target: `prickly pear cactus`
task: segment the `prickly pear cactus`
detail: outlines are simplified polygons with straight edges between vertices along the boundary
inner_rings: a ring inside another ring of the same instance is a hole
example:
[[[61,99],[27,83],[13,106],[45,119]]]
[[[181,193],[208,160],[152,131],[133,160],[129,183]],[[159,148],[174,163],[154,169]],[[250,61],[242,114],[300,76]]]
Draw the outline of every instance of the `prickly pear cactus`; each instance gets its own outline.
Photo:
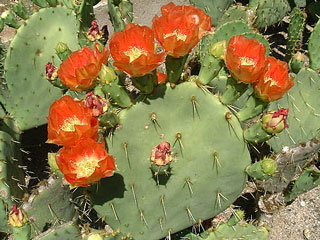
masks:
[[[124,237],[128,235],[135,239],[155,239],[164,237],[191,225],[213,216],[229,206],[240,194],[246,179],[244,168],[250,161],[249,153],[243,140],[241,128],[236,118],[219,101],[217,97],[208,92],[204,92],[193,83],[183,83],[172,89],[168,85],[160,87],[146,101],[120,113],[121,125],[109,142],[109,152],[115,156],[119,170],[113,178],[103,180],[98,190],[91,188],[91,199],[94,207],[100,216],[105,216],[106,220],[114,229],[118,229]],[[150,167],[150,155],[153,147],[164,141],[171,143],[174,160],[171,165],[172,169],[168,176],[155,176]],[[232,150],[225,148],[225,144],[232,144]],[[140,120],[132,122],[131,118]]]
[[[76,18],[73,12],[62,6],[52,8],[47,8],[41,9],[27,20],[24,25],[19,28],[17,33],[9,46],[4,67],[7,89],[7,96],[2,95],[0,100],[9,114],[15,118],[20,129],[23,130],[29,129],[46,123],[46,118],[49,106],[55,98],[61,96],[62,92],[58,89],[53,87],[45,78],[44,66],[50,61],[57,65],[61,62],[56,56],[54,47],[61,41],[67,43],[71,49],[76,50],[79,48],[77,37],[77,23]],[[22,52],[25,57],[20,57]]]

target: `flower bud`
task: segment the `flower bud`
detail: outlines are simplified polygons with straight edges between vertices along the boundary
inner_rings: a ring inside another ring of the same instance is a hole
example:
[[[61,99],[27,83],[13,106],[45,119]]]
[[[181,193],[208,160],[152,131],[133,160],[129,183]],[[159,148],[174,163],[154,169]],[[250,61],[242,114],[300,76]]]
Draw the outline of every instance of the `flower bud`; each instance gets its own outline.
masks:
[[[48,62],[45,67],[46,74],[46,78],[50,81],[52,81],[56,79],[57,77],[57,71],[58,71],[56,67],[50,62]]]
[[[13,204],[11,210],[9,214],[9,224],[14,227],[21,227],[25,225],[28,221],[28,219],[24,212],[20,209],[16,207],[18,206],[15,204]]]
[[[212,44],[209,48],[209,53],[215,57],[219,59],[224,60],[225,58],[226,46],[227,48],[226,40],[225,40]]]
[[[95,117],[99,117],[102,113],[106,112],[107,108],[107,101],[103,98],[99,96],[94,94],[93,92],[90,92],[86,94],[85,103],[86,107],[92,109],[92,115]]]
[[[272,176],[277,170],[277,165],[276,161],[270,158],[264,158],[261,162],[260,164],[262,169],[264,173],[270,176]]]
[[[87,240],[103,240],[104,239],[101,235],[97,233],[92,233],[94,234],[90,234]]]
[[[286,122],[288,115],[288,113],[289,109],[285,109],[283,108],[276,111],[269,112],[264,115],[262,119],[262,127],[266,132],[270,134],[274,134],[279,133],[284,130],[284,129],[289,127],[287,123]]]
[[[101,39],[103,35],[101,31],[99,29],[98,24],[96,20],[93,20],[91,23],[91,27],[90,27],[88,32],[87,35],[86,35],[90,42],[91,41],[96,41]]]
[[[169,166],[173,158],[172,159],[171,147],[169,142],[163,142],[153,148],[152,150],[150,159],[151,163],[151,168],[154,173],[155,171],[155,175],[160,174],[167,174],[169,170]]]
[[[62,42],[58,42],[58,44],[56,46],[55,51],[56,49],[56,54],[57,54],[61,61],[63,61],[68,58],[68,56],[72,53],[67,44],[66,44]]]
[[[109,67],[105,65],[103,63],[100,71],[99,74],[100,83],[104,84],[108,84],[116,80],[117,79],[117,75],[116,75],[114,70],[110,67]]]
[[[56,162],[56,153],[50,153],[49,151],[48,156],[48,163],[50,167],[50,169],[54,172],[59,171],[59,168]]]

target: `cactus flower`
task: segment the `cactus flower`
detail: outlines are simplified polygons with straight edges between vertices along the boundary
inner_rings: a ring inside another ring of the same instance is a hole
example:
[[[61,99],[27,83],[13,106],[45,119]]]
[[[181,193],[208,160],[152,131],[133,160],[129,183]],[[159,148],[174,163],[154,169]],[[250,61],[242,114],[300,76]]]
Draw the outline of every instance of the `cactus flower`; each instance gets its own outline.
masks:
[[[153,29],[155,33],[157,39],[161,45],[165,50],[167,54],[176,58],[181,57],[186,55],[197,45],[200,40],[207,32],[211,30],[211,18],[203,11],[195,7],[186,5],[178,6],[171,2],[161,8],[161,17],[155,16],[153,20]]]
[[[48,142],[53,143],[58,145],[71,146],[77,144],[78,141],[83,138],[91,138],[97,141],[98,135],[98,126],[99,126],[97,118],[94,117],[91,109],[85,106],[85,105],[82,101],[78,101],[69,96],[65,96],[60,99],[56,101],[50,106],[48,120]]]
[[[114,66],[123,71],[134,77],[142,76],[151,72],[156,68],[164,61],[165,53],[157,53],[155,48],[154,35],[152,31],[149,27],[136,25],[131,23],[130,22],[122,32],[117,32],[112,35],[109,46],[111,54],[114,60]]]
[[[263,75],[260,76],[257,82],[254,83],[255,92],[258,97],[264,101],[269,102],[277,100],[283,97],[284,94],[288,92],[288,91],[294,84],[294,77],[290,78],[288,74],[288,68],[287,63],[279,60],[273,57],[267,57],[267,68]]]
[[[56,79],[57,77],[57,68],[50,62],[48,62],[45,67],[46,74],[46,78],[50,81],[52,81]]]
[[[157,70],[157,76],[158,84],[165,84],[168,80],[167,79],[167,75]]]
[[[86,94],[86,97],[84,102],[86,106],[87,107],[91,109],[92,109],[92,114],[94,117],[98,117],[99,116],[107,110],[107,104],[106,99],[94,94],[93,92],[90,92]]]
[[[99,143],[89,138],[80,141],[76,146],[70,147],[64,147],[60,149],[56,156],[56,161],[58,166],[60,170],[64,175],[65,179],[73,186],[80,186],[85,187],[97,182],[102,178],[112,176],[116,168],[114,158],[107,153],[104,142]]]
[[[266,132],[270,134],[274,134],[279,133],[284,130],[284,129],[289,127],[286,121],[288,116],[289,109],[285,109],[283,108],[276,111],[269,112],[264,115],[262,119],[262,127]]]
[[[13,204],[9,213],[9,224],[14,227],[21,227],[25,225],[28,221],[28,219],[26,215],[21,209],[17,208],[17,205],[15,204]]]
[[[109,53],[107,49],[103,48],[101,53],[98,48],[100,44],[96,43],[93,50],[87,46],[78,51],[73,52],[66,60],[62,62],[58,71],[58,76],[63,84],[69,87],[71,90],[80,91],[91,89],[94,85],[94,80],[98,75],[100,71],[102,64],[106,63]]]
[[[261,74],[263,74],[266,68],[266,59],[265,55],[266,51],[266,47],[256,39],[249,39],[241,35],[237,35],[232,37],[229,42],[227,47],[226,54],[226,65],[232,75],[237,81],[245,83],[252,83],[257,81]]]

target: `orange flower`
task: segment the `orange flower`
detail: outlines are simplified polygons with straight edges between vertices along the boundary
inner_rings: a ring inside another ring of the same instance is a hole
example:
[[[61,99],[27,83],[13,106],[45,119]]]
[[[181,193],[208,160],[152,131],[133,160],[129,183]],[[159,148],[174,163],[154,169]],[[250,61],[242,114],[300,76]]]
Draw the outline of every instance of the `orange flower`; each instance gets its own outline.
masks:
[[[158,84],[164,84],[168,81],[167,76],[167,75],[157,70],[157,78]]]
[[[123,71],[134,77],[139,77],[151,72],[164,61],[165,53],[156,53],[155,45],[154,40],[154,35],[152,31],[149,27],[136,25],[131,23],[129,23],[126,27],[123,32],[114,33],[110,41],[110,51],[112,56],[114,60],[114,66]]]
[[[267,57],[267,69],[265,73],[261,75],[258,81],[254,85],[255,91],[258,96],[264,101],[268,101],[269,102],[277,100],[283,97],[283,96],[294,84],[294,78],[289,78],[288,72],[288,68],[287,63],[279,60],[273,57]]]
[[[162,16],[155,16],[153,20],[153,29],[155,33],[157,39],[162,46],[168,54],[176,58],[181,57],[186,55],[196,46],[199,41],[211,28],[211,18],[207,15],[201,10],[192,6],[185,6],[187,5],[177,6],[171,2],[161,8]]]
[[[237,81],[247,83],[252,83],[256,81],[259,77],[265,70],[266,66],[266,59],[265,55],[266,51],[266,47],[256,39],[249,39],[241,35],[238,35],[231,38],[228,44],[226,52],[226,65],[232,75]]]
[[[98,76],[102,64],[106,63],[108,58],[109,54],[108,50],[104,48],[101,53],[98,48],[99,44],[96,42],[94,50],[86,46],[81,49],[81,50],[73,52],[65,61],[61,63],[60,68],[58,71],[58,76],[62,83],[69,87],[71,90],[80,91],[87,90],[93,87],[94,83],[94,79]]]
[[[60,145],[69,146],[75,145],[82,138],[91,138],[97,141],[98,137],[98,127],[99,127],[97,118],[94,118],[93,115],[92,110],[86,107],[82,101],[78,101],[69,96],[65,96],[60,99],[54,102],[51,106],[49,110],[48,123],[48,142]]]
[[[99,143],[91,139],[84,139],[75,146],[71,147],[64,147],[60,149],[56,156],[56,162],[60,170],[64,175],[65,179],[73,186],[80,186],[84,187],[88,186],[92,183],[96,183],[102,178],[112,176],[113,172],[116,168],[114,158],[108,154],[105,149],[104,142]]]

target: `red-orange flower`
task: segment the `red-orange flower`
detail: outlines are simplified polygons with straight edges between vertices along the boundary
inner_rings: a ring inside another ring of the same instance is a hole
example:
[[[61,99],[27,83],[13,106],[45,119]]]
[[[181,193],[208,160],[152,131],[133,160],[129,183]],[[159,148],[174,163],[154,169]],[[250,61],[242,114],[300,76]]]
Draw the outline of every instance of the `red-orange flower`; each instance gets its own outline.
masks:
[[[164,84],[168,81],[167,76],[167,75],[157,70],[157,78],[158,84]]]
[[[260,98],[264,101],[268,101],[269,102],[277,100],[283,97],[283,96],[294,84],[294,78],[289,78],[288,72],[288,68],[287,63],[279,60],[273,57],[267,57],[267,69],[265,73],[261,75],[258,81],[254,85],[255,91],[259,98]]]
[[[126,27],[123,32],[114,33],[110,41],[110,51],[112,56],[114,60],[114,66],[130,75],[135,77],[142,76],[146,74],[151,72],[164,61],[165,53],[156,53],[153,31],[149,27],[136,25],[131,23],[129,23]]]
[[[109,155],[105,149],[104,142],[99,143],[91,139],[84,139],[75,146],[71,147],[64,147],[60,149],[56,156],[56,162],[60,170],[64,175],[65,179],[73,186],[80,186],[85,187],[97,182],[102,178],[112,176],[115,169],[116,169],[115,162],[113,157]]]
[[[196,46],[199,41],[211,28],[211,18],[207,15],[201,10],[192,6],[183,5],[181,6],[177,6],[171,2],[161,8],[162,16],[155,16],[153,20],[153,29],[155,33],[157,39],[162,46],[168,54],[174,57],[181,57],[186,55]]]
[[[61,63],[60,68],[58,71],[58,76],[62,83],[69,87],[71,90],[80,91],[87,90],[93,87],[94,83],[94,79],[98,76],[102,64],[105,64],[109,55],[108,50],[104,48],[101,53],[98,48],[99,44],[97,42],[93,50],[85,45],[81,50],[73,52],[65,61]]]
[[[232,75],[237,81],[247,83],[252,83],[256,81],[259,77],[265,70],[266,66],[266,59],[265,55],[266,51],[266,47],[256,39],[249,39],[241,35],[238,35],[231,38],[228,44],[226,52],[226,65]]]
[[[85,105],[82,101],[78,101],[69,96],[65,96],[60,99],[56,101],[50,106],[48,120],[48,142],[57,144],[58,145],[71,146],[77,144],[78,141],[83,138],[91,138],[97,141],[98,137],[98,127],[99,127],[97,118],[93,117],[92,110],[85,106]]]

